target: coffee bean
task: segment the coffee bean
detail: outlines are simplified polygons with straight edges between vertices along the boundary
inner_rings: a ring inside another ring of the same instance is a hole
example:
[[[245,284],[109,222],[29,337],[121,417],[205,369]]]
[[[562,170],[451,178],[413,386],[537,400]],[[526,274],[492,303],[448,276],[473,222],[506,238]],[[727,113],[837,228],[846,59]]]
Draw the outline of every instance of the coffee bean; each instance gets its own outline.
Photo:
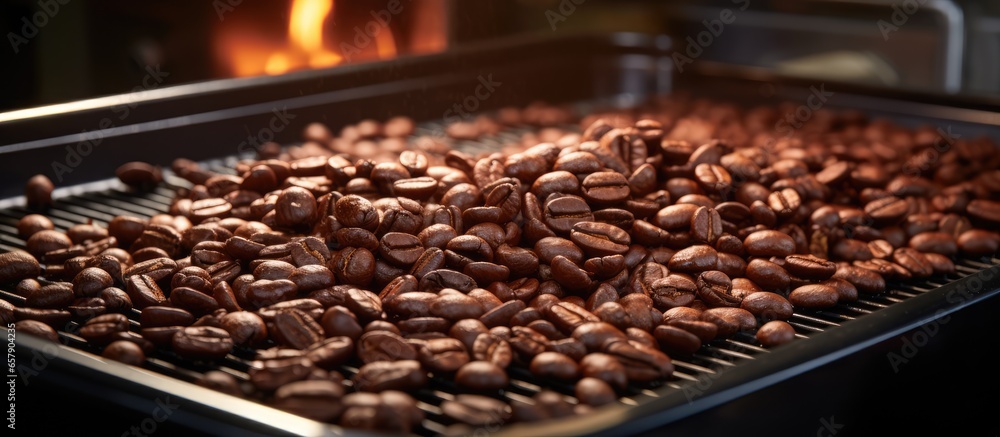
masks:
[[[445,416],[462,423],[474,426],[486,426],[497,423],[503,423],[510,419],[511,415],[510,407],[504,402],[484,396],[465,394],[456,395],[455,400],[447,400],[441,404],[441,409]]]
[[[743,243],[748,253],[754,256],[785,256],[790,255],[795,252],[795,241],[787,235],[778,231],[768,230],[764,230],[751,233],[745,238]]]
[[[757,340],[764,346],[769,348],[778,346],[785,344],[794,340],[795,332],[793,327],[787,323],[779,320],[765,323],[758,331],[756,335]]]
[[[379,361],[388,361],[413,360],[417,359],[417,351],[401,337],[399,335],[384,331],[372,331],[364,334],[360,337],[357,343],[357,355],[363,362],[368,363]]]
[[[624,365],[615,357],[611,355],[603,353],[592,353],[587,355],[580,361],[579,366],[580,374],[586,378],[592,378],[600,380],[617,390],[621,390],[626,387],[628,379]]]
[[[418,359],[423,367],[433,372],[455,372],[470,361],[470,357],[461,341],[451,338],[439,338],[435,339],[430,339],[422,343],[418,347]]]
[[[455,376],[455,381],[459,384],[470,389],[476,390],[487,391],[499,390],[508,386],[509,380],[507,373],[503,368],[489,361],[472,361],[459,368]]]
[[[29,179],[25,185],[24,192],[26,201],[28,208],[35,209],[43,209],[52,204],[52,193],[54,189],[54,185],[49,178],[41,174],[37,174]]]
[[[791,188],[786,188],[779,191],[776,191],[770,194],[767,199],[767,204],[774,213],[780,217],[786,218],[794,215],[801,205],[802,201],[797,191]]]
[[[22,252],[9,252],[0,254],[0,283],[15,283],[23,279],[37,277],[41,272],[41,268],[38,262],[32,255]]]
[[[699,275],[696,282],[698,296],[709,305],[714,306],[726,306],[737,307],[741,304],[739,299],[731,295],[732,284],[730,278],[720,271],[706,271]]]
[[[815,284],[810,284],[801,286],[793,290],[789,295],[788,300],[797,307],[808,308],[825,308],[833,306],[839,301],[839,293],[837,289],[825,285]]]
[[[135,366],[140,366],[146,361],[146,356],[141,347],[132,342],[123,340],[118,340],[107,345],[102,352],[102,357],[110,359],[127,364]]]
[[[957,238],[957,243],[961,251],[967,255],[976,256],[986,256],[996,254],[1000,247],[1000,237],[997,233],[978,229],[963,231]]]
[[[176,333],[171,342],[174,351],[182,357],[190,359],[219,359],[225,357],[232,348],[234,344],[227,331],[219,328],[205,326],[184,328]]]
[[[784,268],[790,273],[799,277],[812,280],[822,280],[830,278],[836,271],[836,265],[830,261],[810,255],[799,255],[793,254],[785,257],[785,261]]]
[[[18,235],[23,239],[27,239],[36,233],[45,230],[54,230],[54,225],[50,219],[43,215],[37,214],[29,214],[20,219],[17,224]]]
[[[703,245],[694,245],[679,251],[671,257],[668,263],[668,268],[672,271],[695,273],[715,269],[718,259],[717,252],[711,246]]]
[[[1000,202],[983,199],[971,200],[967,207],[967,212],[971,217],[993,225],[1000,224]]]
[[[581,221],[574,225],[570,234],[570,240],[585,251],[588,255],[595,256],[603,256],[626,253],[631,242],[629,234],[620,228],[604,223],[585,221]]]
[[[925,277],[932,275],[934,271],[933,267],[923,254],[916,250],[909,248],[898,248],[893,254],[892,259],[914,275],[913,276],[918,278]]]
[[[716,242],[723,231],[722,226],[722,219],[718,212],[713,208],[704,206],[698,208],[691,217],[691,235],[696,241],[712,245]]]
[[[575,379],[578,373],[578,368],[577,363],[567,356],[556,352],[544,352],[535,356],[531,361],[529,368],[534,375],[543,378],[552,378],[564,380]]]
[[[315,368],[313,364],[309,359],[299,356],[286,358],[253,362],[248,372],[252,384],[260,390],[271,391],[287,384],[305,379]]]
[[[410,360],[400,360],[395,362],[381,361],[368,363],[361,367],[358,372],[352,380],[357,389],[363,391],[379,392],[387,390],[411,390],[423,386],[427,380],[426,373],[422,370],[418,361]]]
[[[783,291],[787,289],[791,282],[791,277],[785,269],[775,263],[761,259],[752,259],[746,269],[746,275],[754,284],[764,288],[779,291]]]
[[[750,312],[759,318],[766,320],[770,320],[774,319],[785,320],[791,317],[793,312],[793,307],[791,303],[779,294],[768,292],[755,292],[745,296],[741,302],[740,307]]]
[[[602,380],[595,378],[588,377],[580,379],[576,384],[574,393],[577,399],[585,404],[596,407],[609,404],[615,402],[617,398],[615,391],[610,385]]]
[[[554,199],[546,203],[544,212],[545,224],[554,231],[559,234],[568,234],[577,223],[585,221],[593,221],[593,215],[590,208],[583,199],[575,196],[567,196]]]
[[[625,176],[616,172],[595,172],[584,178],[581,188],[583,196],[588,200],[597,204],[612,204],[620,202],[629,197],[630,191],[629,183]]]

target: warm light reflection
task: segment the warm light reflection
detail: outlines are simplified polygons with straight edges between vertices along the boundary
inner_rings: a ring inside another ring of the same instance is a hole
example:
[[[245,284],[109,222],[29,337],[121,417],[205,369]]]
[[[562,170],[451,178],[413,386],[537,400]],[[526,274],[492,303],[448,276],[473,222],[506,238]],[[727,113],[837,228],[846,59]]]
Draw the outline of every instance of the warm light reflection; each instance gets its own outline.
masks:
[[[307,66],[314,68],[320,68],[339,64],[343,57],[324,48],[324,22],[333,9],[333,0],[294,0],[292,5],[289,23],[288,35],[290,48],[273,53],[267,61],[264,67],[264,72],[271,75],[281,74],[293,69],[297,69]]]

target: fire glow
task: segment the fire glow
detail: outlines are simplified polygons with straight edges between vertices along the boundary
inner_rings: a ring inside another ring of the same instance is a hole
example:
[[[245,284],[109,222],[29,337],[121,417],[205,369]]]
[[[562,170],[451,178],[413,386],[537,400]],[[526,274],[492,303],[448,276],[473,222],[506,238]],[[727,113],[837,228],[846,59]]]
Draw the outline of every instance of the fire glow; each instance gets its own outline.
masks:
[[[297,70],[329,67],[348,62],[378,59],[390,59],[396,57],[398,53],[395,37],[387,22],[378,22],[378,26],[364,36],[370,37],[371,47],[359,47],[354,40],[339,41],[334,34],[333,25],[355,27],[348,16],[342,24],[335,20],[336,10],[334,0],[292,0],[286,34],[279,42],[269,39],[251,23],[240,24],[229,22],[217,41],[221,58],[227,60],[226,67],[230,74],[239,77],[265,74],[276,75]]]

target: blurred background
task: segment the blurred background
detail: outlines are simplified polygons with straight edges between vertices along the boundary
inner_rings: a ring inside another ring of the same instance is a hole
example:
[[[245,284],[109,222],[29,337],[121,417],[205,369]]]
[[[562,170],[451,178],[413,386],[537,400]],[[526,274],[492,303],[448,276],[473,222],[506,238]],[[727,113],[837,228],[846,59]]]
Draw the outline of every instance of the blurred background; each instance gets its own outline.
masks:
[[[1,111],[213,79],[267,75],[437,52],[468,44],[521,34],[544,38],[567,33],[629,31],[672,35],[680,56],[777,71],[782,74],[939,93],[996,96],[1000,88],[1000,2],[945,0],[741,0],[675,1],[633,0],[378,0],[221,0],[187,1],[147,0],[5,0],[0,7],[0,29],[6,40],[0,49]]]

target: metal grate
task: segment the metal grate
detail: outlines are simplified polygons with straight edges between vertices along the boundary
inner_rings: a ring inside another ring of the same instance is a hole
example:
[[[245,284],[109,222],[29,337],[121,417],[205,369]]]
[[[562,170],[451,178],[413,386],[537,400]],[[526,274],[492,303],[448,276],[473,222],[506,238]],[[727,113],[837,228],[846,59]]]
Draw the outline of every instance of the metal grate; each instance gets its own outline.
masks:
[[[124,214],[145,217],[167,212],[176,190],[191,185],[166,171],[164,184],[151,192],[135,193],[122,190],[115,180],[95,184],[96,190],[58,199],[46,213],[58,229],[63,231],[76,224],[91,222],[105,226],[114,216]],[[997,258],[984,261],[956,259],[956,272],[949,275],[939,275],[925,280],[902,283],[890,283],[889,290],[879,295],[861,295],[858,301],[818,311],[796,311],[788,321],[796,330],[796,337],[803,339],[879,310],[922,294],[1000,263]],[[740,332],[729,338],[714,340],[686,359],[672,359],[676,370],[669,380],[643,385],[632,385],[621,395],[620,402],[626,405],[636,405],[651,397],[658,397],[667,390],[682,390],[725,370],[770,352],[758,345],[752,333]],[[192,383],[208,370],[221,370],[248,384],[248,372],[255,350],[239,347],[225,358],[215,363],[195,362],[182,359],[171,351],[159,349],[147,357],[145,369]],[[427,418],[415,432],[421,435],[434,435],[443,433],[455,422],[443,415],[439,405],[463,391],[448,378],[434,377],[427,387],[413,394]],[[571,404],[579,402],[573,397],[574,383],[537,379],[523,366],[513,365],[508,371],[511,381],[508,388],[493,395],[499,399],[532,403],[531,397],[543,389],[554,390],[563,394]],[[16,224],[21,217],[35,212],[21,207],[0,208],[0,252],[24,248],[24,241],[17,236]],[[519,141],[520,135],[532,129],[528,126],[506,130],[478,141],[452,141],[453,148],[472,153],[498,150],[503,144]],[[79,326],[74,321],[59,333],[62,344],[99,355],[99,351],[74,333]],[[206,168],[216,172],[233,174],[234,157],[203,163]],[[24,298],[6,290],[0,290],[0,297],[19,306],[24,304]],[[348,380],[358,371],[358,362],[341,366],[339,370]],[[417,131],[418,135],[443,131],[442,125],[422,124]],[[138,331],[139,310],[132,310],[125,315],[131,319],[133,331]]]

